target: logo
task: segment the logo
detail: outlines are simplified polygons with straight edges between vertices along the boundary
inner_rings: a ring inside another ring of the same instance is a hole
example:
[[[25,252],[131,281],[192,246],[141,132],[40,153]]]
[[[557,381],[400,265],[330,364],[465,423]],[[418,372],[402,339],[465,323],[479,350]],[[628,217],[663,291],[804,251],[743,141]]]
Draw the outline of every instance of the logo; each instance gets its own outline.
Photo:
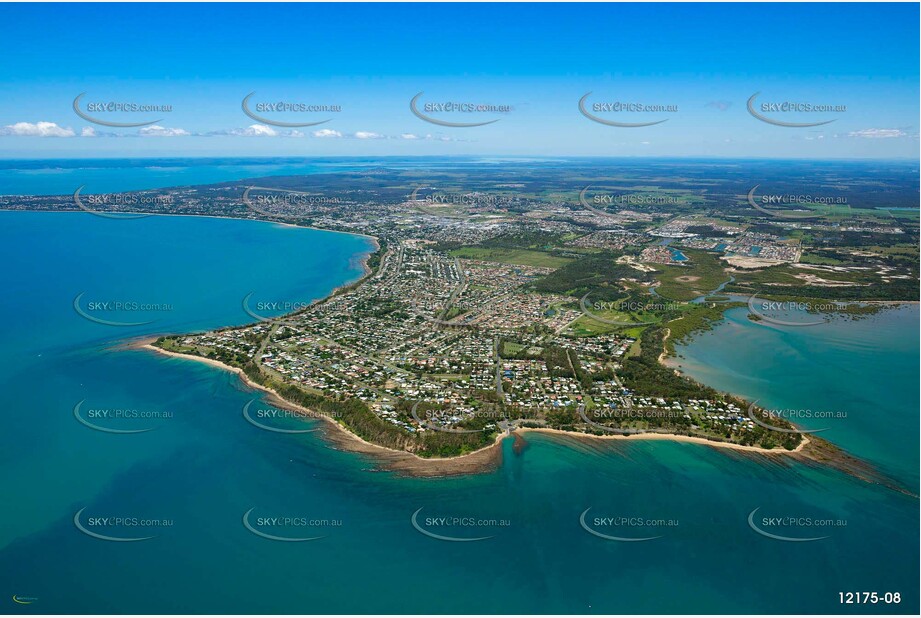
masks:
[[[290,103],[282,101],[274,103],[256,103],[257,112],[340,112],[339,106],[321,105],[310,105],[303,103]],[[274,120],[256,114],[249,108],[249,101],[255,95],[255,91],[250,93],[242,100],[241,107],[243,112],[251,118],[261,123],[288,128],[294,128],[314,126],[323,124],[333,120],[329,119],[313,122],[286,122]]]
[[[783,311],[807,311],[811,309],[820,310],[833,310],[837,309],[837,305],[833,304],[824,305],[814,305],[810,303],[804,303],[772,301],[760,301],[762,309],[766,311],[772,310]],[[782,320],[768,316],[761,312],[756,307],[756,300],[757,292],[748,298],[748,307],[751,312],[761,320],[777,325],[798,327],[809,326],[813,326],[825,323],[825,320],[815,321],[790,321]]]
[[[100,112],[130,112],[157,111],[162,108],[165,111],[170,111],[170,106],[162,106],[140,105],[133,103],[123,103],[111,101],[104,103],[91,103],[87,106],[89,111]],[[161,121],[162,119],[140,122],[129,123],[108,121],[100,120],[89,115],[80,109],[80,99],[86,94],[85,92],[80,94],[74,99],[72,107],[74,112],[80,117],[92,123],[104,126],[119,128],[125,128],[142,127],[154,124]]]
[[[110,213],[102,212],[92,209],[86,206],[81,198],[81,192],[85,185],[80,185],[73,194],[73,198],[75,203],[81,210],[100,217],[112,219],[136,219],[148,217],[154,215],[148,214]],[[87,198],[96,203],[110,203],[107,195],[101,198],[95,197]],[[115,202],[113,205],[117,205]]]
[[[73,414],[76,420],[85,426],[100,432],[116,434],[131,434],[144,433],[150,431],[156,428],[134,429],[115,429],[104,427],[91,423],[82,416],[81,411],[81,407],[85,400],[82,400],[73,407]],[[88,412],[91,418],[105,418],[112,419],[149,417],[149,415],[140,412],[136,410],[110,409],[92,409]]]
[[[595,428],[620,435],[630,435],[644,433],[644,430],[632,429],[622,429],[606,426],[589,419],[585,412],[585,404],[580,404],[577,409],[577,411],[581,419],[587,424]]]
[[[131,538],[117,537],[99,534],[91,531],[84,526],[80,520],[80,516],[87,509],[85,507],[77,512],[74,516],[73,521],[77,529],[88,536],[101,540],[113,542],[135,542],[144,541],[156,538],[156,536],[136,537]],[[106,517],[107,518],[92,517],[87,520],[87,526],[118,526],[127,527],[145,525],[154,525],[154,522],[142,522],[136,518]]]
[[[583,208],[599,216],[610,219],[613,215],[610,213],[596,208],[590,205],[586,198],[586,192],[591,188],[591,184],[580,191],[579,196],[579,201]]]
[[[428,113],[447,112],[472,113],[495,112],[511,112],[511,106],[454,102],[447,102],[443,103],[425,103],[422,108]],[[417,117],[424,121],[440,126],[456,128],[466,128],[483,126],[495,123],[502,119],[494,119],[482,122],[454,122],[437,119],[421,112],[417,105],[424,92],[420,92],[410,100],[410,110]]]
[[[133,327],[147,325],[153,323],[153,321],[137,322],[122,322],[102,319],[92,316],[83,309],[80,302],[86,292],[82,292],[74,298],[73,307],[77,314],[86,319],[96,323],[110,326],[125,327]],[[117,301],[107,301],[103,302],[92,302],[88,303],[88,310],[112,311],[123,310],[137,310],[140,306],[138,303]]]
[[[423,420],[418,413],[418,407],[422,402],[418,401],[412,406],[411,415],[420,426],[437,431],[448,433],[463,434],[482,433],[496,428],[495,423],[491,423],[481,429],[458,429],[447,426],[486,415],[497,422],[505,419],[504,415],[498,410],[492,413],[474,409],[464,410],[454,406],[449,406],[446,410],[434,409],[426,411],[427,420]]]
[[[676,106],[647,105],[636,103],[597,103],[592,106],[593,111],[600,112],[673,112],[678,110]],[[589,112],[586,108],[585,103],[592,92],[588,92],[579,100],[578,107],[583,116],[593,121],[604,125],[621,128],[634,128],[651,126],[661,124],[667,121],[668,119],[646,122],[634,123],[618,122],[601,118]]]
[[[275,318],[266,317],[254,311],[250,305],[250,300],[255,292],[251,292],[242,299],[242,307],[245,313],[259,321],[264,322],[272,322],[284,316],[284,315],[303,310],[311,306],[311,302],[293,301],[259,301],[255,303],[256,310],[265,311],[272,311],[279,312],[279,316]]]
[[[448,527],[477,527],[489,525],[508,525],[508,522],[504,520],[480,520],[470,517],[429,517],[424,520],[426,525],[433,527],[441,526]],[[411,524],[417,531],[426,536],[437,540],[449,542],[474,542],[487,540],[492,538],[496,535],[477,537],[457,537],[437,534],[425,529],[419,522],[418,517],[424,507],[421,507],[414,512],[411,518]]]
[[[757,418],[754,411],[757,401],[753,401],[750,405],[747,412],[749,418],[755,423],[770,430],[784,433],[797,434],[810,434],[829,430],[828,428],[810,430],[788,429],[782,428],[767,424]],[[778,416],[780,415],[773,414],[769,416]],[[806,413],[810,411],[802,411]]]
[[[821,105],[799,102],[784,102],[780,103],[762,103],[760,107],[762,112],[775,112],[779,113],[794,112],[841,112],[846,111],[846,106]],[[762,93],[756,92],[747,101],[748,112],[755,118],[772,125],[791,128],[804,128],[820,126],[832,123],[835,119],[812,123],[788,122],[773,119],[756,112],[754,106],[755,99]]]
[[[251,424],[263,430],[279,433],[294,434],[298,434],[309,433],[318,431],[318,428],[310,429],[284,429],[263,424],[254,419],[250,411],[251,406],[258,399],[253,399],[245,404],[242,411],[244,419]],[[301,418],[299,419],[311,418],[309,414],[298,412],[292,412],[276,408],[257,409],[255,415],[260,418],[282,419],[289,418]]]
[[[747,195],[747,200],[750,206],[756,210],[774,217],[790,219],[808,219],[817,217],[817,214],[805,213],[785,213],[781,211],[771,210],[758,205],[754,198],[754,192],[761,184],[754,186]],[[782,200],[774,199],[774,196],[762,196],[762,200],[766,203],[782,203]]]
[[[27,605],[31,604],[37,601],[38,599],[37,597],[33,597],[18,595],[13,595],[12,600],[18,604]]]
[[[637,326],[653,324],[655,322],[629,322],[608,320],[597,315],[590,310],[587,301],[588,297],[592,294],[591,290],[580,299],[579,305],[582,313],[585,316],[601,323],[614,326]]]
[[[289,214],[267,211],[264,207],[282,207],[303,209],[305,207],[313,207],[340,203],[339,198],[331,198],[320,195],[315,195],[305,192],[268,187],[250,186],[244,190],[241,198],[245,206],[254,212],[265,217],[292,220],[305,216],[308,213],[300,214]],[[249,197],[252,191],[266,191],[275,193],[271,195],[258,195],[253,198]]]
[[[775,518],[761,518],[761,525],[766,526],[807,527],[814,527],[822,525],[846,525],[846,523],[812,519],[807,517],[777,517]],[[751,529],[761,535],[776,540],[787,542],[808,542],[817,541],[829,538],[828,536],[801,538],[785,536],[774,534],[761,529],[756,523],[755,518],[755,514],[762,507],[758,507],[751,512],[748,517],[748,524]]]
[[[245,528],[254,534],[258,536],[269,540],[283,542],[306,542],[319,540],[326,536],[305,537],[291,537],[269,534],[258,529],[251,523],[250,516],[255,509],[255,507],[248,510],[243,516],[242,521]],[[299,526],[322,525],[322,523],[302,517],[260,517],[255,519],[257,525],[265,527],[273,526],[286,527]]]
[[[634,527],[656,525],[677,525],[673,520],[647,520],[642,518],[630,517],[613,517],[601,518],[597,517],[593,519],[593,523],[597,525]],[[606,540],[622,542],[638,542],[649,541],[662,538],[662,535],[647,537],[625,537],[610,535],[599,532],[588,525],[586,517],[592,507],[589,507],[582,512],[579,519],[581,527],[590,534]],[[667,522],[674,522],[670,524]]]

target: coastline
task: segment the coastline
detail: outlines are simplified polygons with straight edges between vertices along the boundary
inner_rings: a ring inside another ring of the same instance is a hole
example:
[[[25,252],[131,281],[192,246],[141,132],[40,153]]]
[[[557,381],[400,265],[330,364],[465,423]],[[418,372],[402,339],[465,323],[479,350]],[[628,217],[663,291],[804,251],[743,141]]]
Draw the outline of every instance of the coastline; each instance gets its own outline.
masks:
[[[125,212],[117,211],[104,211],[105,214],[128,215],[136,216],[141,215],[145,217],[192,217],[214,219],[222,219],[276,224],[286,227],[309,229],[330,233],[345,234],[367,238],[372,241],[376,252],[380,247],[379,241],[377,237],[359,232],[338,230],[298,224],[294,223],[263,218],[253,218],[218,215],[196,214],[132,211]],[[98,213],[80,209],[68,210],[0,208],[0,212],[18,212],[64,214],[72,213],[79,214],[88,214],[101,216],[102,212]]]
[[[509,435],[500,433],[492,444],[467,454],[445,458],[425,458],[406,451],[392,449],[368,442],[328,416],[317,413],[285,399],[275,390],[252,381],[242,369],[228,365],[216,360],[198,356],[165,350],[153,345],[157,338],[148,336],[125,342],[122,349],[143,350],[166,356],[199,362],[209,366],[233,373],[248,387],[266,393],[270,403],[289,410],[307,413],[313,418],[324,421],[324,426],[335,430],[324,432],[324,436],[336,449],[372,456],[381,466],[380,470],[396,472],[415,477],[435,477],[486,472],[496,469],[501,461],[501,443]]]
[[[652,432],[629,435],[599,435],[548,428],[518,428],[508,434],[500,433],[492,444],[467,454],[442,458],[425,458],[406,451],[393,449],[368,442],[328,416],[320,414],[284,399],[276,390],[252,381],[243,370],[210,358],[166,350],[153,345],[157,338],[149,336],[125,342],[122,349],[143,350],[170,357],[199,362],[212,367],[233,373],[248,387],[266,393],[269,397],[269,402],[283,408],[306,413],[325,422],[325,426],[336,429],[331,432],[324,432],[324,436],[336,449],[372,456],[381,466],[380,470],[400,473],[414,477],[436,477],[483,473],[495,470],[502,461],[501,443],[509,436],[518,439],[525,434],[532,432],[587,441],[670,441],[700,445],[758,454],[779,456],[799,454],[811,442],[805,436],[795,450],[777,448],[771,449],[711,440],[701,437]]]
[[[671,334],[671,330],[667,327],[663,327],[665,328],[665,333],[662,339],[662,344],[663,348],[658,357],[657,361],[664,366],[671,367],[665,362],[668,357],[668,349],[666,343]]]
[[[803,440],[794,451],[788,451],[792,460],[806,465],[827,467],[869,483],[880,485],[894,491],[916,498],[917,494],[905,487],[897,480],[880,471],[871,461],[852,454],[840,446],[816,434],[802,434]],[[660,357],[660,363],[682,378],[700,384],[704,384],[687,373],[676,350],[675,355],[669,355],[664,352]],[[863,304],[873,304],[892,309],[904,307],[918,306],[921,301],[859,301]],[[744,401],[751,401],[747,396],[716,389]],[[703,332],[692,333],[688,343]]]
[[[275,390],[253,382],[242,370],[208,358],[164,350],[152,344],[157,337],[149,336],[123,342],[123,349],[141,349],[167,356],[202,362],[207,365],[234,373],[249,387],[267,393],[270,403],[289,409],[307,412],[335,427],[337,431],[323,432],[326,439],[337,449],[371,456],[381,467],[374,470],[397,472],[413,477],[440,477],[483,473],[497,469],[502,459],[501,442],[510,435],[517,441],[529,431],[587,441],[598,440],[642,441],[647,440],[682,442],[760,455],[789,456],[793,459],[819,462],[824,449],[804,436],[795,450],[779,448],[770,449],[713,440],[701,437],[652,432],[628,435],[599,435],[546,428],[519,428],[508,434],[500,433],[492,444],[467,454],[442,458],[425,458],[406,451],[392,449],[368,442],[331,418],[306,409],[283,398]],[[371,235],[320,228],[264,219],[232,217],[216,215],[186,215],[169,213],[150,216],[180,216],[262,222],[297,228],[361,236],[372,241],[373,250],[356,254],[362,266],[363,274],[356,279],[336,287],[326,296],[311,303],[310,306],[325,303],[343,291],[358,285],[374,272],[368,263],[371,255],[381,250],[379,239]],[[691,379],[667,361],[671,359],[664,344],[671,333],[667,328],[658,362],[687,379]],[[308,307],[277,318],[295,316]],[[878,301],[899,305],[902,301]],[[34,211],[39,212],[84,212],[78,211]],[[811,443],[811,448],[804,450]]]
[[[306,409],[285,399],[273,389],[250,380],[243,370],[205,357],[168,351],[153,345],[157,337],[145,337],[124,343],[126,349],[141,349],[167,356],[200,362],[213,367],[235,373],[244,384],[269,395],[269,401],[274,405],[308,413],[325,421],[325,426],[334,427],[336,431],[324,432],[325,439],[338,449],[372,456],[381,466],[381,470],[400,473],[414,477],[435,477],[482,473],[497,470],[502,458],[501,442],[510,435],[518,440],[529,431],[582,440],[663,440],[695,444],[765,455],[798,455],[810,441],[804,436],[797,448],[791,451],[780,448],[768,449],[676,434],[652,433],[607,436],[545,428],[519,428],[507,434],[500,433],[492,444],[467,454],[442,458],[424,458],[406,451],[392,449],[368,442],[331,418]],[[370,256],[381,248],[378,238],[369,235],[354,233],[372,240],[374,251],[360,254],[363,273],[359,278],[336,287],[326,297],[314,301],[311,306],[327,302],[342,291],[361,284],[374,271],[368,264]],[[261,219],[237,219],[248,221],[256,221],[330,232],[335,231]],[[663,364],[667,351],[664,346],[658,361]],[[179,216],[203,216],[209,218],[234,218],[205,215],[174,215]],[[280,317],[289,317],[306,310],[305,308]]]
[[[776,455],[780,456],[800,453],[811,442],[805,436],[795,450],[788,450],[781,448],[767,449],[760,447],[744,445],[727,442],[721,442],[700,437],[675,434],[648,432],[639,434],[623,435],[599,435],[548,428],[521,428],[512,433],[526,433],[531,432],[565,436],[577,439],[609,441],[608,440],[635,442],[647,440],[660,441],[669,441],[696,444],[760,454],[765,455]]]

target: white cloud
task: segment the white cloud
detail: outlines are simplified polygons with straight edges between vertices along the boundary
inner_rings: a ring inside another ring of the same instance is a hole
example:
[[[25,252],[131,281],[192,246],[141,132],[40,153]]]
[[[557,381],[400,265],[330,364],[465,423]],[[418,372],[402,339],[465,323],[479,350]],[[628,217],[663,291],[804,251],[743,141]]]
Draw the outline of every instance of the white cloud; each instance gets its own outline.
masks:
[[[208,136],[230,136],[253,137],[275,137],[279,135],[277,131],[266,125],[258,124],[253,124],[248,127],[242,128],[236,128],[210,132],[205,134]]]
[[[894,138],[903,137],[907,135],[905,132],[899,129],[882,129],[874,128],[872,129],[865,129],[848,133],[848,137],[868,138],[872,139],[889,138]]]
[[[75,133],[70,127],[60,127],[56,123],[41,121],[36,123],[20,122],[0,128],[0,135],[21,136],[48,137],[74,137]]]
[[[400,139],[409,140],[415,140],[438,141],[444,142],[463,141],[458,139],[443,135],[434,135],[430,133],[424,135],[420,135],[409,133],[400,134]]]
[[[191,134],[184,129],[178,128],[169,128],[156,125],[151,125],[153,126],[144,127],[138,130],[139,136],[172,137],[187,136]]]
[[[96,130],[92,127],[84,127],[81,132],[81,137],[97,137]]]
[[[343,134],[338,131],[330,129],[320,129],[322,130],[317,130],[312,133],[314,137],[323,138],[341,138]]]
[[[382,139],[386,136],[373,132],[359,131],[354,134],[354,138],[361,139]]]
[[[275,130],[268,126],[259,124],[254,124],[244,129],[241,135],[259,137],[266,136],[273,137],[279,135]]]

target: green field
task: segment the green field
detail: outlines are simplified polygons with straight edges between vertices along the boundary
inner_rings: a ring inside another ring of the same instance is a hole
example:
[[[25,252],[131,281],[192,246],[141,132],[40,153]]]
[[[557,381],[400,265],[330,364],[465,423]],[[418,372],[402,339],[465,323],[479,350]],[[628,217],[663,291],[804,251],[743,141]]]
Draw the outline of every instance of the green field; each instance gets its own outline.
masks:
[[[892,218],[911,219],[918,219],[921,215],[921,211],[916,209],[908,210],[899,209],[895,208],[890,210],[881,208],[877,212],[883,215],[891,216]]]
[[[656,290],[660,296],[677,301],[688,301],[715,289],[729,278],[724,269],[724,264],[716,254],[706,251],[687,249],[682,249],[683,253],[689,258],[690,262],[688,266],[654,265],[657,271],[654,276],[662,283]],[[694,280],[681,280],[686,278]]]
[[[919,255],[919,251],[918,246],[911,244],[900,243],[889,246],[870,246],[858,247],[857,250],[868,251],[886,256],[910,258],[916,259]]]
[[[535,267],[559,268],[573,261],[569,258],[559,257],[544,252],[525,249],[519,249],[496,247],[469,246],[460,248],[450,251],[450,255],[463,259],[469,259]]]
[[[837,265],[844,264],[843,260],[807,252],[802,254],[800,259],[800,263],[806,264],[829,265]]]
[[[590,337],[615,332],[620,332],[625,328],[599,322],[587,316],[583,316],[570,325],[568,333],[573,336],[578,337]]]

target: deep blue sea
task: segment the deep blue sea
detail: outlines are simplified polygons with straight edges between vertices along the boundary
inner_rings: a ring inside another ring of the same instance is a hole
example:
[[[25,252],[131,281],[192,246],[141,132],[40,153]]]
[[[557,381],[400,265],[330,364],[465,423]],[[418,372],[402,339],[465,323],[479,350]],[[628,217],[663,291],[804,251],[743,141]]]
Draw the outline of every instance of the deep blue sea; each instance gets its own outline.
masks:
[[[907,304],[884,308],[880,313],[859,319],[833,318],[821,325],[797,327],[749,321],[747,308],[730,309],[720,327],[697,336],[691,345],[679,347],[678,365],[691,377],[724,391],[734,392],[766,408],[788,413],[797,423],[831,441],[866,460],[916,493],[919,488],[919,397],[915,382],[919,374],[919,305]],[[816,321],[808,318],[799,322]]]
[[[327,160],[265,157],[261,158],[216,159],[163,158],[159,159],[102,159],[0,160],[0,195],[70,195],[78,186],[85,185],[88,191],[101,192],[137,191],[165,187],[199,185],[231,181],[247,178],[270,176],[297,175],[360,169],[372,163],[355,158]]]
[[[533,160],[520,158],[490,158],[468,157],[464,158],[412,157],[372,158],[352,157],[324,158],[268,157],[246,157],[242,158],[155,158],[133,159],[57,159],[35,160],[0,159],[0,195],[71,195],[79,186],[85,186],[88,193],[137,191],[168,187],[189,186],[233,181],[249,178],[343,172],[386,166],[391,169],[453,169],[503,164],[526,163]]]
[[[243,419],[245,405],[266,405],[233,375],[199,363],[116,346],[127,338],[166,332],[184,332],[249,322],[241,301],[248,294],[270,301],[308,302],[361,275],[359,258],[371,248],[366,238],[257,222],[191,217],[110,220],[83,213],[0,212],[0,259],[4,294],[0,303],[0,387],[3,393],[0,473],[4,494],[0,532],[0,607],[4,613],[902,613],[918,613],[918,500],[822,467],[772,463],[704,446],[663,442],[581,444],[571,440],[530,434],[519,453],[505,440],[502,466],[493,473],[450,479],[407,479],[376,471],[372,459],[331,449],[322,433],[286,434],[261,430]],[[713,385],[784,405],[849,407],[851,414],[825,434],[917,491],[918,373],[918,314],[917,307],[886,312],[867,321],[785,331],[734,318],[682,351],[685,363],[732,369],[700,375]],[[839,591],[900,592],[899,605],[840,605]],[[151,418],[93,417],[101,410],[139,411]],[[274,537],[317,539],[291,543],[259,536],[243,525],[245,513],[252,528]],[[87,428],[74,414],[97,425],[142,433],[110,433]],[[754,526],[773,535],[819,541],[782,541],[757,533],[748,523],[754,509]],[[74,307],[93,318],[143,326],[113,326],[84,318]],[[423,532],[456,538],[484,540],[460,542],[440,540]],[[136,541],[100,540],[80,530],[97,534]]]

